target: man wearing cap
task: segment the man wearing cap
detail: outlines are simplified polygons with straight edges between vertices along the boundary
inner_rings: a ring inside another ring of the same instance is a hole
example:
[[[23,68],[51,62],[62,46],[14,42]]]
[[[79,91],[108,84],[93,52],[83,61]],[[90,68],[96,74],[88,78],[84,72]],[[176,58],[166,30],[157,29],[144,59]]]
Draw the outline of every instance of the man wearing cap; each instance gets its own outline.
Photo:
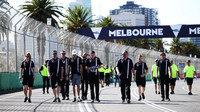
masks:
[[[25,96],[24,102],[26,102],[28,100],[29,103],[31,103],[31,99],[32,91],[33,84],[35,77],[35,70],[34,63],[31,59],[31,55],[30,53],[26,53],[25,58],[26,59],[22,62],[20,70],[19,78],[20,82],[22,80],[24,94]],[[28,95],[26,94],[28,93]],[[27,91],[28,89],[28,92]]]
[[[173,60],[170,61],[171,64],[172,74],[169,72],[169,78],[172,77],[170,80],[171,91],[170,94],[175,94],[174,90],[177,76],[176,74],[178,73],[178,76],[180,76],[178,68],[173,62]],[[171,77],[171,75],[172,75],[172,76]]]
[[[158,59],[157,66],[158,66],[157,70],[157,74],[158,74],[158,70],[159,70],[160,76],[159,76],[161,88],[161,94],[162,100],[160,101],[165,101],[165,94],[166,96],[166,100],[169,101],[170,101],[169,94],[169,84],[170,78],[169,80],[169,75],[168,71],[170,71],[170,73],[172,73],[171,66],[169,59],[166,58],[166,54],[165,53],[161,53],[160,55],[161,59],[159,61]],[[165,91],[166,93],[166,94],[164,93]],[[164,87],[165,84],[165,89]],[[165,90],[166,87],[166,92]],[[158,78],[158,75],[157,76]]]
[[[94,103],[95,96],[94,93],[94,86],[95,84],[96,94],[96,99],[99,103],[100,102],[99,95],[99,75],[98,70],[101,66],[102,64],[98,56],[97,58],[95,55],[95,53],[93,50],[90,55],[90,57],[91,58],[87,59],[86,65],[86,69],[90,70],[89,71],[89,79],[90,77],[89,81],[90,83],[91,97],[91,101],[92,99],[91,103]]]
[[[63,49],[61,52],[61,59],[63,66],[63,80],[61,82],[61,91],[63,99],[61,100],[65,100],[66,96],[67,98],[68,101],[69,99],[69,83],[70,85],[69,76],[69,68],[70,70],[69,63],[69,59],[70,58],[66,57],[66,53]]]
[[[123,58],[118,61],[117,67],[116,71],[117,69],[117,74],[120,78],[121,91],[122,97],[121,97],[122,99],[122,103],[126,102],[125,101],[126,98],[127,103],[130,103],[131,98],[130,94],[130,90],[132,75],[132,73],[134,73],[133,63],[131,59],[129,58],[128,57],[128,51],[124,51],[123,53],[122,51]],[[134,82],[135,78],[135,76],[133,79]]]
[[[62,59],[59,59],[57,55],[57,51],[55,49],[52,53],[53,58],[49,60],[48,65],[48,75],[51,80],[51,85],[53,90],[54,98],[53,102],[56,102],[58,99],[58,102],[62,102],[61,101],[59,97],[59,94],[61,89],[60,86],[61,86],[61,82],[63,79],[63,64],[61,60]]]
[[[72,51],[72,56],[74,57],[70,58],[69,63],[69,64],[71,68],[72,82],[73,88],[73,92],[74,98],[73,102],[77,102],[75,101],[81,102],[82,100],[80,98],[80,87],[81,81],[83,78],[83,72],[82,63],[82,59],[78,56],[77,55],[77,51],[75,50]],[[75,86],[77,86],[78,101],[77,99],[76,101],[76,91]]]
[[[155,87],[155,92],[156,94],[160,94],[160,89],[159,84],[160,86],[159,82],[159,78],[158,79],[157,76],[157,65],[156,65],[158,60],[156,58],[155,63],[152,67],[151,79],[154,81]],[[159,77],[159,70],[158,72],[158,77]]]
[[[87,100],[88,87],[89,81],[89,77],[88,72],[90,71],[86,70],[86,67],[85,69],[88,54],[87,53],[83,53],[85,54],[81,57],[84,59],[82,59],[83,73],[83,80],[80,82],[82,82],[81,86],[82,92],[82,98],[83,100]]]
[[[185,66],[184,71],[185,80],[187,80],[187,83],[189,91],[188,95],[192,95],[192,91],[191,93],[193,81],[194,75],[196,75],[196,72],[194,66],[193,67],[190,63],[192,62],[189,60],[187,60],[187,66]]]

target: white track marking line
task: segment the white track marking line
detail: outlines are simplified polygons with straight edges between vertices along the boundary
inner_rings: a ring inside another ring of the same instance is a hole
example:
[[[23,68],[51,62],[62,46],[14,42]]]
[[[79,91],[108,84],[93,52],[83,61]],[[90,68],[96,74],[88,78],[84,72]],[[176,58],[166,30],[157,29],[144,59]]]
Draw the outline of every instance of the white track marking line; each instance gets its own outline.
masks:
[[[84,111],[82,107],[80,101],[78,104],[80,112],[84,112]]]
[[[144,103],[150,106],[165,112],[176,112],[176,111],[163,107],[152,102],[145,99],[146,100],[142,101]],[[137,99],[136,95],[138,95],[136,92],[137,88],[133,89],[135,90],[132,89],[131,93],[133,97],[135,97]],[[148,86],[150,86],[149,84]],[[134,94],[133,92],[134,90]]]

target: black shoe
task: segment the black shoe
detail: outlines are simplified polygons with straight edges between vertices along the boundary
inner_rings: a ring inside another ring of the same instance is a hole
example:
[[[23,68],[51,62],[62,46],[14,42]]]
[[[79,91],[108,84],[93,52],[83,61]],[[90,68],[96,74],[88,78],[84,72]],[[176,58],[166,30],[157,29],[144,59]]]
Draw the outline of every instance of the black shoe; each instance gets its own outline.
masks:
[[[71,102],[76,102],[76,98],[73,98],[75,99]]]
[[[25,103],[28,99],[28,97],[25,97],[24,101]]]
[[[31,103],[31,99],[29,97],[28,102]]]
[[[97,102],[100,103],[100,101],[101,100],[97,99]]]
[[[167,101],[170,101],[170,98],[166,98]]]
[[[160,94],[160,91],[157,93]]]
[[[47,90],[48,95],[49,93],[49,91]]]
[[[62,100],[65,100],[65,97],[63,97]]]
[[[188,95],[192,95],[192,92],[189,92]]]
[[[56,97],[53,101],[53,102],[57,102],[57,98]]]
[[[87,100],[87,97],[85,97],[85,100]]]
[[[145,99],[145,96],[143,92],[142,94],[142,98]]]
[[[127,103],[130,104],[130,99],[129,100],[128,98]]]
[[[126,100],[122,100],[122,103],[126,102],[124,101]]]
[[[101,87],[103,88],[105,86],[102,85]]]
[[[157,91],[154,92],[157,94]]]
[[[85,100],[85,98],[86,97],[82,96],[82,100]]]
[[[61,102],[60,98],[57,98],[59,103],[60,102]]]
[[[163,97],[161,101],[165,101],[165,99]]]
[[[69,100],[69,98],[68,96],[66,100]]]
[[[142,99],[140,95],[138,101],[141,101]]]
[[[94,100],[92,100],[91,103],[94,103]]]
[[[79,97],[78,100],[78,102],[81,102],[82,101]]]
[[[45,91],[43,91],[43,94],[45,94]]]

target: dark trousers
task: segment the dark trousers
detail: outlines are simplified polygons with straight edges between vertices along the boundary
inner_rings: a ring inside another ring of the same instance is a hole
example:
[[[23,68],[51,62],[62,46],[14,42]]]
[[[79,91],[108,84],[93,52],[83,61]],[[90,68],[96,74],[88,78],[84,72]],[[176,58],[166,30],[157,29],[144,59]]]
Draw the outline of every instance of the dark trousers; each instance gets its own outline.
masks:
[[[131,99],[130,95],[130,91],[131,81],[132,80],[128,79],[124,78],[126,79],[120,79],[121,88],[122,100],[125,100],[126,97],[129,101]]]
[[[88,88],[88,84],[89,80],[88,82],[88,76],[86,76],[86,78],[85,76],[81,82],[82,84],[81,83],[82,94],[82,98],[85,97],[83,98],[87,98]]]
[[[106,73],[106,79],[105,77],[106,86],[109,86],[110,80],[110,74],[108,73]]]
[[[95,88],[96,92],[95,90],[96,94],[96,99],[99,100],[99,75],[97,74],[96,76],[96,74],[92,72],[89,74],[90,78],[90,87],[91,95],[91,99],[94,100],[95,99],[94,90],[94,86]]]
[[[115,88],[118,81],[119,85],[120,88],[120,82],[119,77],[116,73],[115,76]]]
[[[166,93],[166,98],[169,98],[169,83],[170,79],[169,81],[169,75],[163,75],[161,76],[160,74],[160,78],[161,92],[161,97],[164,98],[165,98],[165,91]],[[164,88],[164,86],[165,86],[165,87]]]
[[[65,77],[61,83],[61,93],[63,98],[68,97],[69,97],[69,82],[70,84],[69,80],[66,80]]]
[[[45,82],[47,82],[47,92],[49,89],[49,78],[47,76],[43,76],[43,92],[45,92]]]

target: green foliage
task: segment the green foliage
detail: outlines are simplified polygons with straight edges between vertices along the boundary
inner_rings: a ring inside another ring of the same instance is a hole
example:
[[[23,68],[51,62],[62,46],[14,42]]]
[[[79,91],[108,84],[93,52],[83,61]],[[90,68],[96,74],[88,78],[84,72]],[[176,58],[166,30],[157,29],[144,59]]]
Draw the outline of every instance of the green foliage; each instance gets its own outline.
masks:
[[[68,14],[64,16],[67,19],[61,23],[66,24],[67,24],[68,28],[68,32],[69,31],[77,33],[77,30],[80,28],[84,28],[89,27],[92,23],[94,21],[90,20],[92,19],[92,15],[90,15],[91,11],[92,10],[88,10],[88,9],[81,6],[75,6],[74,9],[68,8],[67,13],[68,11]]]

